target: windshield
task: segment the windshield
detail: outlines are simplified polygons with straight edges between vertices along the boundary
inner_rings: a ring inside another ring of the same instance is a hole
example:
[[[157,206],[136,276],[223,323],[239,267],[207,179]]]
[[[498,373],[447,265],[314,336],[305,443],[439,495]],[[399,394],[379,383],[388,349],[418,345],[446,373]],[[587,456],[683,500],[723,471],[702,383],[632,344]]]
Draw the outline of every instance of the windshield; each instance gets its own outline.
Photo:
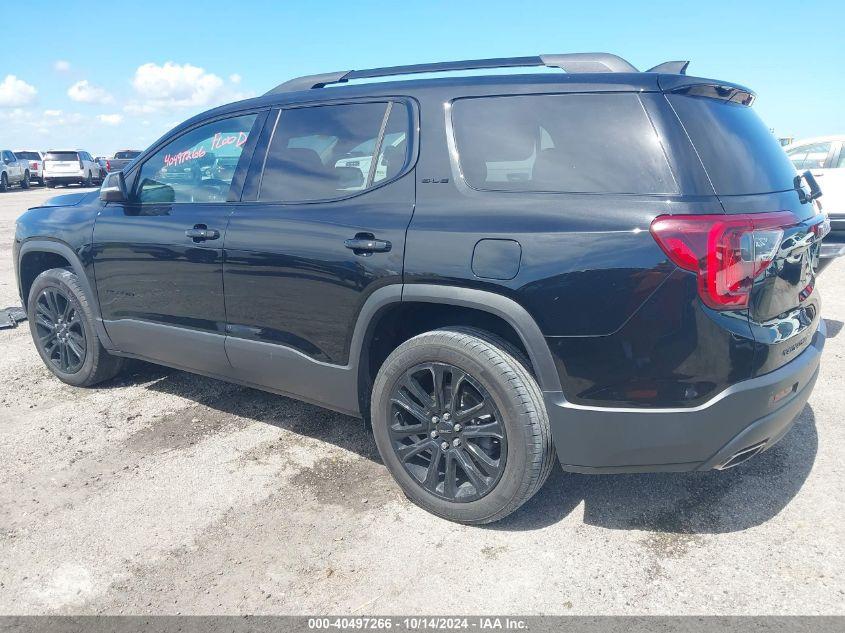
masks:
[[[79,157],[77,152],[48,152],[45,157],[45,160],[54,161],[78,161]]]

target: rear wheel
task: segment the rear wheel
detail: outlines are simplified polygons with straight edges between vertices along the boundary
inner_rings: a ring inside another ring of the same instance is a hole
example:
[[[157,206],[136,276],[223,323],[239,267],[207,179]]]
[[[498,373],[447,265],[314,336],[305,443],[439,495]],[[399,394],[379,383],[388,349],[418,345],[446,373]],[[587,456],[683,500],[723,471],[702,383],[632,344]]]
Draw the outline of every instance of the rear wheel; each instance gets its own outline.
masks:
[[[86,187],[91,187],[92,185],[92,175],[90,171],[89,171],[86,178],[81,184],[81,186]]]
[[[505,342],[485,332],[468,328],[453,328],[424,333],[400,345],[383,363],[373,387],[372,418],[375,440],[385,465],[410,499],[428,511],[449,520],[473,524],[491,523],[513,512],[536,493],[548,477],[553,463],[552,441],[542,393],[518,351]]]
[[[1,175],[0,173],[0,192],[6,192],[8,188],[8,178],[6,173],[2,173]]]
[[[62,381],[75,386],[90,386],[113,377],[122,369],[124,359],[109,354],[101,344],[94,327],[95,318],[89,302],[75,274],[67,269],[51,269],[40,274],[33,283],[30,291],[27,308],[30,330],[37,350],[48,368]]]
[[[23,179],[21,182],[21,187],[24,189],[28,189],[30,186],[30,172],[26,171]]]

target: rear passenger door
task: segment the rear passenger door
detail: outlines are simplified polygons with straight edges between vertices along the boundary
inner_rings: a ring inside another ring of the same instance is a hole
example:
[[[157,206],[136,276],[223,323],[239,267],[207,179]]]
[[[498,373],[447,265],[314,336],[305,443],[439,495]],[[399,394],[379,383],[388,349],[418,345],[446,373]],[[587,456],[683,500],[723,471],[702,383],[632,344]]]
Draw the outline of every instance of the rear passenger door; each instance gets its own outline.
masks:
[[[374,100],[289,107],[270,113],[257,146],[241,202],[231,217],[225,242],[224,285],[228,325],[226,351],[240,379],[303,396],[294,376],[280,365],[279,346],[295,351],[302,363],[317,362],[343,366],[349,361],[349,346],[358,313],[369,296],[380,287],[401,282],[406,229],[414,208],[414,181],[411,172],[415,150],[416,108],[411,100],[384,98]]]

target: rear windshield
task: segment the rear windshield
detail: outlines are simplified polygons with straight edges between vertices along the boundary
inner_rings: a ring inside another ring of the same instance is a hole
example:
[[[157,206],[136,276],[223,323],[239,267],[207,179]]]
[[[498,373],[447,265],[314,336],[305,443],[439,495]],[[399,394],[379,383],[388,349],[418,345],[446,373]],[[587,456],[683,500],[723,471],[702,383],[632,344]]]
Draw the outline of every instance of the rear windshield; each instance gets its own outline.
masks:
[[[660,194],[677,192],[677,187],[661,143],[637,95],[629,93],[609,94],[529,95],[458,99],[452,104],[453,124],[461,171],[468,184],[476,189],[506,191]]]
[[[138,151],[122,151],[120,152],[116,152],[114,156],[115,159],[134,159],[142,152]]]
[[[668,95],[668,99],[678,115],[697,151],[718,195],[745,195],[789,190],[794,187],[795,170],[775,137],[751,107],[710,98],[680,95]]]
[[[37,152],[24,151],[20,152],[15,152],[15,156],[19,159],[28,160],[41,160],[41,158]]]
[[[45,157],[45,160],[54,161],[78,161],[79,157],[77,152],[48,152]]]

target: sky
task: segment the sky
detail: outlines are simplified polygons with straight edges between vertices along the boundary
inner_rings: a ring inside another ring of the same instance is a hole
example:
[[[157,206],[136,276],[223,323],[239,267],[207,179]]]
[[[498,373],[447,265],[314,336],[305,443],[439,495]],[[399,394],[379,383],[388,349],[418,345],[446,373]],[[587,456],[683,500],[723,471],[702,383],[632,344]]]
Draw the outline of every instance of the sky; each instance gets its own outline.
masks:
[[[31,12],[0,25],[4,50],[0,58],[0,149],[83,149],[100,156],[122,149],[143,149],[184,119],[219,104],[261,94],[288,78],[311,73],[450,60],[576,52],[612,52],[643,70],[667,60],[691,60],[688,74],[741,83],[758,93],[755,108],[776,135],[800,138],[845,132],[845,1],[707,0],[700,2],[582,2],[436,0],[382,2],[321,0],[280,2],[204,0],[196,3],[149,0],[105,3],[44,0]]]

